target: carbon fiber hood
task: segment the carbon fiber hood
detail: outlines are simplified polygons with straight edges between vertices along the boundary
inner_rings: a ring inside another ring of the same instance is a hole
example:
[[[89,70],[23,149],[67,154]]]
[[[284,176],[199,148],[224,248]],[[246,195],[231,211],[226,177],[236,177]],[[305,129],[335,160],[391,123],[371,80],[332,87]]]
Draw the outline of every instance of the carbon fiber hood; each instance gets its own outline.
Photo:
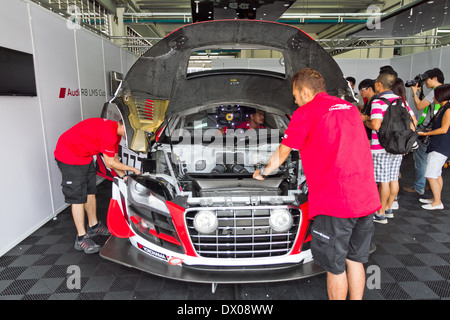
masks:
[[[324,76],[329,94],[353,101],[353,97],[340,69],[332,57],[315,41],[298,28],[274,22],[247,20],[223,20],[191,24],[174,31],[151,48],[132,66],[122,85],[125,93],[135,97],[141,96],[156,100],[169,100],[166,118],[190,108],[200,108],[204,106],[231,102],[260,107],[268,111],[291,115],[296,108],[292,94],[291,78],[300,68],[309,67],[316,69]],[[209,72],[192,77],[187,72],[190,54],[193,51],[221,45],[240,47],[248,46],[273,49],[283,53],[285,64],[285,74],[270,72],[257,72],[244,69]]]

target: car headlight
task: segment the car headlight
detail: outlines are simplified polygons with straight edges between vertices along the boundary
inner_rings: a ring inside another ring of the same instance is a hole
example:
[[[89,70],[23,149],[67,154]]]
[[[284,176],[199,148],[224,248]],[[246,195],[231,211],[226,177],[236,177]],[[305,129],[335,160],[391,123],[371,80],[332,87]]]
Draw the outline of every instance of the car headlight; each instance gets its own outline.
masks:
[[[217,217],[213,211],[207,210],[202,210],[197,213],[194,218],[193,224],[196,231],[200,233],[204,233],[207,234],[215,232],[218,226],[218,221]]]
[[[269,224],[273,231],[278,232],[285,232],[287,231],[292,227],[293,223],[293,219],[291,213],[286,209],[272,209],[271,212],[269,220]]]
[[[132,200],[139,204],[147,206],[151,209],[157,210],[164,213],[170,214],[170,213],[165,203],[165,201],[161,196],[157,195],[150,190],[145,186],[131,179],[129,187],[129,194]]]
[[[138,194],[143,195],[147,192],[148,189],[143,185],[139,183],[135,183],[135,187],[134,185],[135,190]]]

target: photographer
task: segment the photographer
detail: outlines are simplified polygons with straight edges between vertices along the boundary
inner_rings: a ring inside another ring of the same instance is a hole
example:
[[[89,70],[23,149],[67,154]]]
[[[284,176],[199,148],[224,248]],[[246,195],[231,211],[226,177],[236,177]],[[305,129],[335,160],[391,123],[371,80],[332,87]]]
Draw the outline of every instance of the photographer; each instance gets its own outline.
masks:
[[[436,113],[440,109],[440,104],[434,102],[434,89],[439,86],[444,82],[444,76],[441,70],[436,68],[424,72],[426,73],[419,75],[412,81],[407,81],[406,86],[410,86],[414,97],[414,101],[418,110],[423,112],[418,121],[419,132],[424,130],[420,128],[425,128]],[[413,154],[415,166],[415,178],[414,185],[410,187],[404,187],[403,190],[410,193],[423,195],[425,191],[426,180],[425,175],[427,156],[426,152],[427,146],[418,139],[418,147]],[[422,86],[424,85],[428,88],[433,89],[423,100],[418,95],[419,89],[422,94]]]
[[[434,102],[442,106],[433,122],[431,131],[419,132],[419,136],[430,136],[429,143],[426,151],[428,154],[425,175],[430,185],[433,195],[433,199],[420,199],[420,202],[425,203],[422,207],[427,210],[435,210],[444,208],[441,198],[441,194],[443,186],[442,169],[448,157],[450,157],[450,133],[449,129],[450,125],[450,106],[449,102],[450,98],[450,84],[446,84],[438,87],[434,90]]]

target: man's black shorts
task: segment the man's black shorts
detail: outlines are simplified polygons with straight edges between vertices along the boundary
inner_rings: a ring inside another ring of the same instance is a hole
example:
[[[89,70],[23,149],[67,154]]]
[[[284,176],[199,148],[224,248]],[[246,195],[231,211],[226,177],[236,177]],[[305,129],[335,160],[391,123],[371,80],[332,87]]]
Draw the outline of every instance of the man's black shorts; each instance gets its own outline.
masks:
[[[62,174],[62,190],[65,197],[65,202],[69,204],[83,204],[87,202],[87,195],[96,194],[96,172],[94,164],[92,162],[87,165],[69,165],[56,160]]]
[[[368,260],[372,236],[374,232],[373,214],[367,216],[358,218],[338,218],[330,216],[322,215],[315,216],[312,224],[311,235],[312,233],[311,247],[312,253],[315,263],[322,267],[327,271],[336,275],[344,272],[346,268],[346,259],[357,262],[366,263]]]

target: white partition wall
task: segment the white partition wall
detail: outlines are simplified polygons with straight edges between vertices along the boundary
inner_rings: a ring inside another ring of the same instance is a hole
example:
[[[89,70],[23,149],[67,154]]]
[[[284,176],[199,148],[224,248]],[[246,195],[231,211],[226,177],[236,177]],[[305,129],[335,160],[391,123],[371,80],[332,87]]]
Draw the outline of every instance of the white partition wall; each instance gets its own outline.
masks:
[[[57,211],[64,206],[64,199],[60,189],[60,174],[53,157],[53,150],[60,135],[66,130],[81,120],[80,96],[67,96],[68,90],[75,92],[79,86],[76,52],[75,33],[67,28],[66,22],[58,16],[51,14],[39,7],[30,5],[31,26],[33,34],[35,70],[37,76],[38,94],[42,111],[42,119],[46,140],[46,155],[48,163],[51,193],[53,197],[53,211]],[[59,98],[61,88],[66,89],[66,93],[63,98]]]
[[[446,79],[445,83],[450,83],[450,46],[436,49],[414,54],[386,59],[357,59],[337,58],[336,61],[341,68],[345,77],[352,76],[356,78],[357,84],[365,78],[375,79],[379,73],[379,67],[386,65],[391,65],[398,74],[401,79],[405,82],[414,79],[414,77],[430,69],[436,68],[440,68],[443,72]],[[417,110],[415,106],[411,91],[407,87],[407,100],[413,110],[418,114]],[[425,94],[430,91],[424,85],[424,90]]]
[[[33,54],[34,60],[38,97],[0,96],[0,107],[2,123],[3,141],[0,164],[3,169],[0,187],[0,256],[6,252],[66,207],[61,190],[61,176],[53,157],[53,152],[58,138],[66,130],[83,119],[99,116],[104,103],[111,98],[108,87],[110,70],[125,74],[138,57],[95,34],[82,28],[70,28],[64,18],[26,0],[2,0],[2,10],[0,14],[0,46]]]
[[[51,216],[53,212],[49,183],[45,142],[39,97],[10,97],[0,96],[1,125],[3,134],[0,162],[3,169],[0,185],[0,233],[0,255],[13,245],[27,233]],[[30,26],[29,11],[28,7],[24,2],[7,0],[5,9],[0,13],[0,45],[9,48],[33,54],[32,31]]]

